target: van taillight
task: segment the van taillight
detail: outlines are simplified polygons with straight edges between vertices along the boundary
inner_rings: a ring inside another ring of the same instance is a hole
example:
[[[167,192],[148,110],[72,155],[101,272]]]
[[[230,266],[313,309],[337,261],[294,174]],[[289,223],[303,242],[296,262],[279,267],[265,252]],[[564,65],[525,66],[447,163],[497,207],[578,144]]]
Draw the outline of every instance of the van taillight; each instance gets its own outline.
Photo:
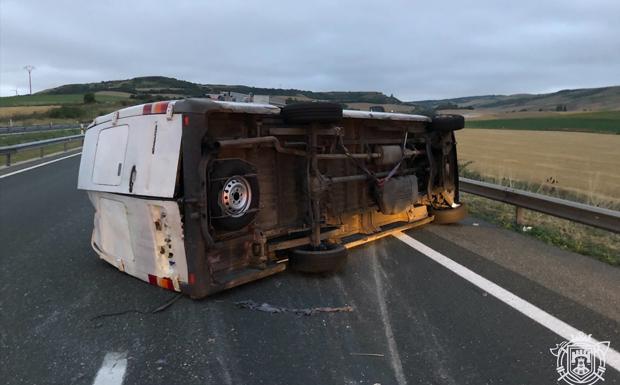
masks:
[[[154,114],[165,114],[169,103],[168,101],[163,101],[165,102],[159,102],[147,104],[146,103],[143,107],[142,115]]]
[[[162,287],[171,290],[176,290],[172,281],[170,278],[165,278],[155,276],[151,274],[148,275],[148,280],[150,284]]]

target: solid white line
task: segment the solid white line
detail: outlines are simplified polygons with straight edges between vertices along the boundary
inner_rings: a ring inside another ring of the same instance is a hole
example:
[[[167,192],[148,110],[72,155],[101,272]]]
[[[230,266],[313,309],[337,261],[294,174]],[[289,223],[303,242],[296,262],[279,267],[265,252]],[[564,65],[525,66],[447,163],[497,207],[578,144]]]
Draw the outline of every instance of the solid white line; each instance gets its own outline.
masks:
[[[46,162],[29,167],[22,169],[9,173],[2,175],[0,175],[0,179],[17,174],[34,169],[50,164],[79,155],[82,153],[80,152],[78,153],[67,156],[59,158]]]
[[[403,233],[396,233],[394,236],[411,247],[435,261],[476,286],[505,303],[516,310],[562,337],[568,341],[580,334],[584,333],[550,314],[515,295],[445,256],[411,237]],[[606,363],[620,372],[620,353],[609,347],[606,357]],[[593,342],[599,342],[593,339]]]
[[[92,385],[120,385],[122,384],[127,365],[127,352],[120,353],[116,352],[110,352],[105,355],[102,365]]]

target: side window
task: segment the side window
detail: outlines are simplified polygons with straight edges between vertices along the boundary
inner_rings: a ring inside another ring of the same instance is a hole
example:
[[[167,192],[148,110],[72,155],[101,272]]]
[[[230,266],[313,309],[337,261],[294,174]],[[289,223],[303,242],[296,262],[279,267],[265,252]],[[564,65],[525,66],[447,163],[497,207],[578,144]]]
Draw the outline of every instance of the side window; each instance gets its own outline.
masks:
[[[121,125],[108,128],[100,131],[98,138],[93,168],[92,180],[95,184],[116,186],[120,185],[123,171],[128,135],[128,125]]]

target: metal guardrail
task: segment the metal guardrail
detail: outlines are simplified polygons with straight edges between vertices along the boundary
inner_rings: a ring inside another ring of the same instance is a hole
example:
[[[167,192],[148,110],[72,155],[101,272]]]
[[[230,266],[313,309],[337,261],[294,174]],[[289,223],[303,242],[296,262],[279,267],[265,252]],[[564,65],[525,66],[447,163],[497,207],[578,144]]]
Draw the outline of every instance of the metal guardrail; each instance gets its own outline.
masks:
[[[517,223],[520,223],[522,216],[520,209],[523,208],[603,229],[620,234],[620,212],[547,196],[507,187],[497,185],[465,178],[459,178],[459,185],[461,191],[517,206]]]
[[[85,128],[88,124],[59,124],[55,125],[49,124],[44,125],[18,126],[0,127],[0,134],[24,133],[29,132],[51,131],[69,129]]]
[[[0,155],[4,155],[6,158],[6,166],[11,166],[11,159],[12,155],[18,152],[31,149],[40,148],[40,157],[44,157],[45,153],[44,151],[46,146],[62,143],[63,145],[63,150],[66,152],[68,149],[68,143],[76,141],[82,141],[84,136],[83,134],[78,134],[80,135],[75,135],[63,137],[49,139],[32,142],[24,143],[8,146],[0,147]]]

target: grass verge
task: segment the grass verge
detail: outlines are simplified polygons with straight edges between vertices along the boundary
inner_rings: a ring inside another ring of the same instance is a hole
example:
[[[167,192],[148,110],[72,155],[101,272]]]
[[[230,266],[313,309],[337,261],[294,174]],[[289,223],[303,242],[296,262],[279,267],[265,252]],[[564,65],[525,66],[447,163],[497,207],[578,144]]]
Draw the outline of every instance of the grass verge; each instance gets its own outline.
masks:
[[[620,235],[544,214],[524,209],[524,225],[515,224],[515,207],[511,205],[470,194],[462,193],[462,198],[467,204],[471,215],[508,229],[532,236],[547,243],[584,255],[590,256],[613,266],[620,266]]]

